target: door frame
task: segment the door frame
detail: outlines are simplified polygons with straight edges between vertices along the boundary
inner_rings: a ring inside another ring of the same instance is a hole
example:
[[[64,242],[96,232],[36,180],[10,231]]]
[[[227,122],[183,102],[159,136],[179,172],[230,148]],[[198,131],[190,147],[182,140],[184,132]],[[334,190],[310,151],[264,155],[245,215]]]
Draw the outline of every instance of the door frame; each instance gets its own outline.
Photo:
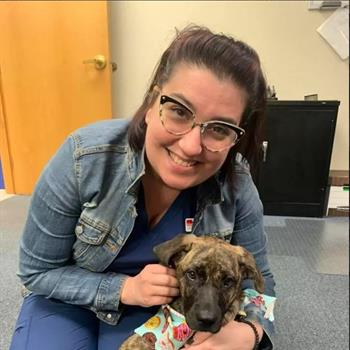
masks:
[[[1,65],[0,67],[0,156],[2,160],[1,163],[5,189],[6,193],[15,193],[15,189],[13,177],[13,173],[10,147],[8,137],[8,132],[5,115],[6,111],[3,93],[2,76]]]

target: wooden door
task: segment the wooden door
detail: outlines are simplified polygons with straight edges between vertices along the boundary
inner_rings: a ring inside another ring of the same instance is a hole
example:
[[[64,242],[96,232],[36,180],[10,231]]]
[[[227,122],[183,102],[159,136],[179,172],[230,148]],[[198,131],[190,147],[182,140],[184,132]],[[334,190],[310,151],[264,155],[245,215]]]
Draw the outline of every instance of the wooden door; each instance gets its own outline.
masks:
[[[43,167],[69,133],[78,127],[97,120],[111,118],[111,66],[109,62],[107,1],[7,1],[0,3],[0,150],[6,192],[18,194],[30,194]],[[106,68],[98,70],[94,63],[83,63],[87,60],[92,59],[97,55],[103,55],[107,60]]]

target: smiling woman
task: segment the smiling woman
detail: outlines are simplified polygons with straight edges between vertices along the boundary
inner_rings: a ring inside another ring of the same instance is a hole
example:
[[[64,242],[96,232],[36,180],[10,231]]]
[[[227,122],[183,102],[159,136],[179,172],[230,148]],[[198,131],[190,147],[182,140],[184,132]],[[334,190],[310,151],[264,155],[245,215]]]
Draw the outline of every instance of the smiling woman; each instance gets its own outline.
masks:
[[[250,174],[250,166],[253,162],[266,100],[266,86],[257,53],[246,44],[229,36],[213,33],[207,28],[191,26],[179,32],[162,56],[144,100],[132,119],[103,121],[81,128],[71,134],[45,168],[35,189],[20,246],[19,276],[25,287],[25,296],[12,341],[11,350],[72,349],[116,349],[139,326],[156,313],[159,305],[168,304],[179,296],[179,283],[174,268],[159,263],[153,252],[154,247],[184,232],[200,236],[213,236],[244,248],[254,257],[265,284],[264,296],[255,290],[251,280],[245,279],[239,286],[242,292],[241,314],[245,315],[245,323],[232,319],[215,334],[203,333],[199,326],[190,349],[242,350],[273,349],[268,335],[273,329],[273,311],[255,300],[275,300],[274,281],[267,259],[267,243],[264,231],[262,206]],[[230,289],[230,279],[225,282]]]

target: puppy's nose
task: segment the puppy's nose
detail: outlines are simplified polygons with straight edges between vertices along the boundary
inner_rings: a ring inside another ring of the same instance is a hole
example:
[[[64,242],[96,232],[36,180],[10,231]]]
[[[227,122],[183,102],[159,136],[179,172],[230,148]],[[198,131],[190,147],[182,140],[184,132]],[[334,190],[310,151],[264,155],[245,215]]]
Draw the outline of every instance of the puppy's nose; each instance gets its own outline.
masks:
[[[206,328],[211,327],[217,320],[217,315],[216,315],[212,312],[208,310],[202,310],[197,312],[197,319],[201,326],[201,327]]]

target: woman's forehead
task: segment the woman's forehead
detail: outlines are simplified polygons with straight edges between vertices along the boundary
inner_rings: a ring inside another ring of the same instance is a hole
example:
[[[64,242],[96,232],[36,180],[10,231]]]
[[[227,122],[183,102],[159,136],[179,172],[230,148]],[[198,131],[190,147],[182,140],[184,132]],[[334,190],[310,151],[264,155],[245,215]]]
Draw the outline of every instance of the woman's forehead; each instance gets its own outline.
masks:
[[[227,79],[226,80],[220,79],[208,68],[185,64],[181,64],[175,69],[170,78],[161,89],[161,93],[177,99],[182,102],[194,112],[212,115],[219,114],[217,115],[233,116],[235,119],[243,114],[245,108],[246,100],[244,91],[233,82]]]

